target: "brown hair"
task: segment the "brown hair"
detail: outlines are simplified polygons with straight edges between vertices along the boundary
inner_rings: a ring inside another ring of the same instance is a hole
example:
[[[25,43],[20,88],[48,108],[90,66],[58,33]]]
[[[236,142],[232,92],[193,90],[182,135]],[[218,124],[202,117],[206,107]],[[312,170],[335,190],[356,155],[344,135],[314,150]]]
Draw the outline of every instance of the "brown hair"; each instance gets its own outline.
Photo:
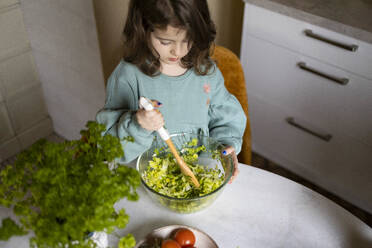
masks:
[[[157,28],[164,29],[169,25],[187,30],[187,37],[192,45],[190,50],[186,56],[182,58],[181,62],[186,68],[190,68],[194,67],[195,72],[200,75],[206,75],[213,65],[210,55],[210,48],[214,41],[216,33],[215,25],[210,17],[207,0],[131,0],[129,6],[128,15],[123,33],[125,38],[124,49],[124,60],[138,66],[142,72],[150,76],[159,73],[160,65],[159,59],[153,54],[150,39],[150,34]]]

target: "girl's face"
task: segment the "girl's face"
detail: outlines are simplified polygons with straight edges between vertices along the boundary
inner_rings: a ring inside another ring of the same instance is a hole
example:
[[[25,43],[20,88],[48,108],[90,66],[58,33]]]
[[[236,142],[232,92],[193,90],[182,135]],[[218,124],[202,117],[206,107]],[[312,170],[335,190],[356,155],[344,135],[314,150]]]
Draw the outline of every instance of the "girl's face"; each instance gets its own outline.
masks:
[[[186,37],[187,33],[185,29],[176,28],[168,25],[166,29],[155,29],[151,34],[151,43],[156,52],[160,55],[159,59],[162,66],[176,65],[181,66],[181,60],[189,51],[191,47]]]

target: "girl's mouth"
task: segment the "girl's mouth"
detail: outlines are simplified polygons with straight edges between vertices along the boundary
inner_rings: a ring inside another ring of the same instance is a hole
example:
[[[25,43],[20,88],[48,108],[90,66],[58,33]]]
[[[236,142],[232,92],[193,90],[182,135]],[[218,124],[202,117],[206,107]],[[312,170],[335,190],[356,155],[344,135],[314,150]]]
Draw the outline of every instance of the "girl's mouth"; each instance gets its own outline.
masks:
[[[167,60],[174,62],[178,61],[178,58],[170,58]]]

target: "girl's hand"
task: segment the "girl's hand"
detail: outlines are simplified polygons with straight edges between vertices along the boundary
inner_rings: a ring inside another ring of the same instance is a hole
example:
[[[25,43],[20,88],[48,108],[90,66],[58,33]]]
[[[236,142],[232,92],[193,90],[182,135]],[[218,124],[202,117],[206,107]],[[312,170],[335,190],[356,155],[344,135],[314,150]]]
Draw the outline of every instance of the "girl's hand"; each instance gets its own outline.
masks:
[[[164,120],[162,115],[158,109],[147,111],[143,109],[139,109],[136,113],[137,122],[138,122],[141,127],[149,131],[155,131],[159,129],[163,126],[164,126]],[[152,101],[153,105],[156,109],[157,108],[161,106],[161,103],[157,101],[153,100]]]
[[[223,151],[222,154],[225,155],[231,154],[232,156],[233,161],[234,165],[234,169],[233,174],[231,178],[228,183],[232,183],[235,179],[237,176],[239,172],[238,167],[238,161],[237,156],[235,152],[235,148],[231,146],[227,146]]]

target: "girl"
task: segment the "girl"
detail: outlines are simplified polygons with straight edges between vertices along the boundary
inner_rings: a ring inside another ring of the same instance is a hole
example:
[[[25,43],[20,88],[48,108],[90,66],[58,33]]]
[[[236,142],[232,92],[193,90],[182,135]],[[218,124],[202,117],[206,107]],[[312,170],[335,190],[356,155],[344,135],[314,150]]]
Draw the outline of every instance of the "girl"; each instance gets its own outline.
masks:
[[[233,154],[235,169],[233,179],[238,173],[238,161],[236,155],[240,152],[246,120],[245,115],[237,99],[226,90],[223,77],[216,65],[210,58],[210,50],[216,34],[215,26],[210,17],[207,0],[131,0],[124,30],[125,44],[125,55],[108,80],[106,102],[104,108],[98,112],[97,117],[98,122],[106,125],[106,133],[122,138],[129,136],[134,136],[134,143],[125,143],[125,156],[121,162],[128,163],[150,147],[157,130],[166,123],[166,127],[170,133],[187,132],[200,133],[214,138],[226,145],[223,154]],[[141,95],[152,100],[157,109],[152,111],[146,111],[138,107]]]

